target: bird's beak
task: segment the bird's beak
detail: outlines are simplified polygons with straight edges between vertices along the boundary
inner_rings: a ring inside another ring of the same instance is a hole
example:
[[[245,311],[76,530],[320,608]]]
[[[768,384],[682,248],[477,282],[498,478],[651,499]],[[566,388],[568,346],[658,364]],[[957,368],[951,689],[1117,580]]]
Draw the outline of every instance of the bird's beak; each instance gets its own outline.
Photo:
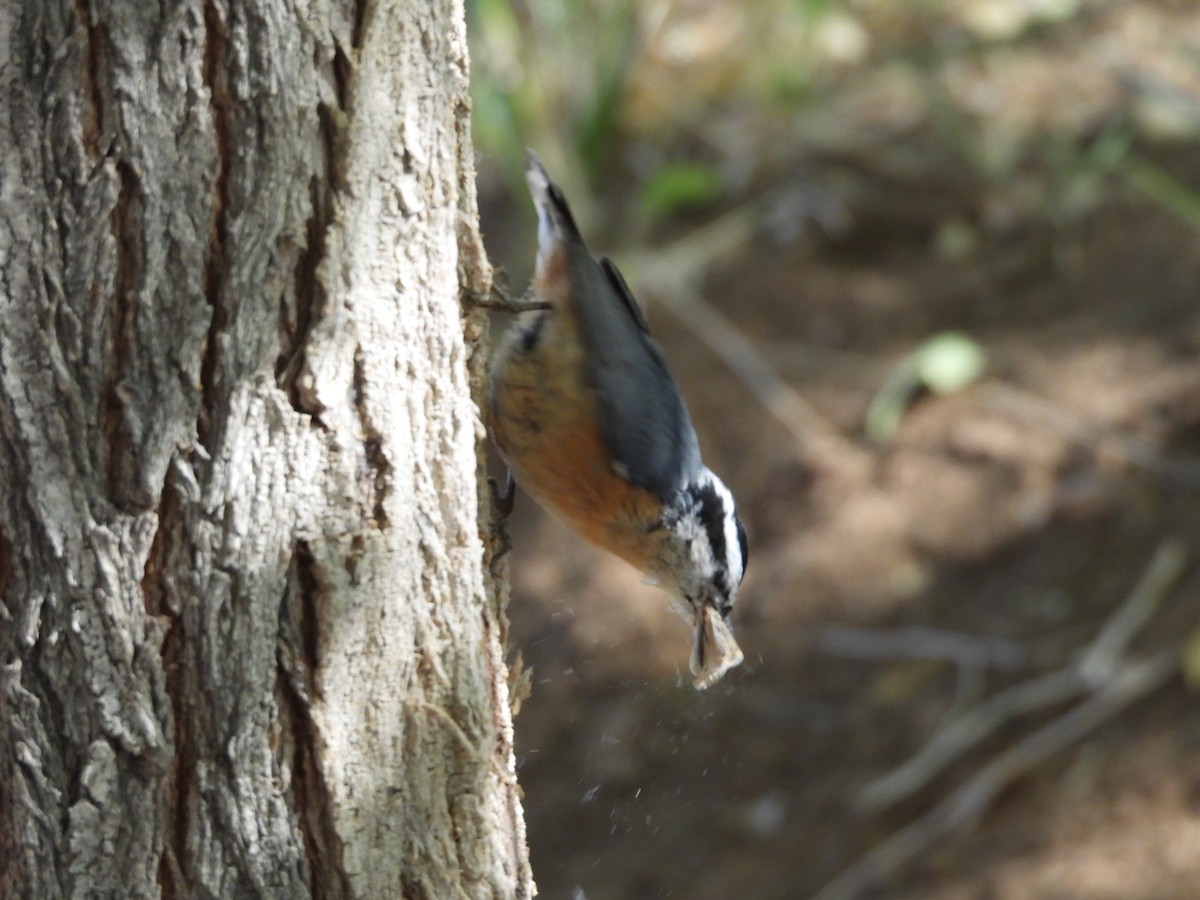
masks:
[[[690,663],[695,688],[704,689],[715,683],[730,669],[740,664],[744,658],[727,621],[715,608],[705,603],[694,614],[695,642]]]

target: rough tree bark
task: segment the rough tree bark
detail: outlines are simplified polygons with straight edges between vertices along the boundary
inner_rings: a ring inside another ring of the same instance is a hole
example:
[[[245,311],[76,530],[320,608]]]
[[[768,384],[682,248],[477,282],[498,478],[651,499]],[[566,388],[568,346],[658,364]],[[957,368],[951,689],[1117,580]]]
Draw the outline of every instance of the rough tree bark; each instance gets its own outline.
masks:
[[[460,0],[3,0],[0,4],[0,897],[431,898],[528,896],[532,891],[512,755],[503,604],[485,534],[476,459],[482,428],[469,392],[481,376],[480,321],[458,302],[490,277],[477,240],[463,14]]]

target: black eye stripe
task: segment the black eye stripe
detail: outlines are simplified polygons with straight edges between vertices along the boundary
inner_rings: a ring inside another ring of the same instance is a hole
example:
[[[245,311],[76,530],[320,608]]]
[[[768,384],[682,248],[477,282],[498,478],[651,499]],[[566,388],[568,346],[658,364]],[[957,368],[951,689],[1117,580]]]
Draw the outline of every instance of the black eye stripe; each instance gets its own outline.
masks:
[[[725,535],[725,513],[723,501],[711,484],[705,484],[696,495],[699,504],[698,517],[708,539],[713,558],[724,568],[727,558],[727,549]]]
[[[548,315],[544,313],[537,316],[532,323],[525,327],[520,336],[520,347],[522,351],[527,353],[533,351],[537,346],[540,340],[542,329],[546,322]]]
[[[737,534],[741,556],[742,567],[740,580],[744,578],[745,572],[748,566],[748,558],[749,554],[748,547],[748,538],[747,533],[740,519],[735,516],[735,521]]]

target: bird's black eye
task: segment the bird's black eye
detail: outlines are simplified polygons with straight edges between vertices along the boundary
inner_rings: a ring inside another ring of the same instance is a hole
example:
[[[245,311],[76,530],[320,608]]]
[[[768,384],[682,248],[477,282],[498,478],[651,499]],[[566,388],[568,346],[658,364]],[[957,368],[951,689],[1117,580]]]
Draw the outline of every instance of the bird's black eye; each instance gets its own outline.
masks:
[[[732,611],[733,603],[725,602],[719,605],[718,610],[723,618],[728,618]]]
[[[520,348],[523,352],[528,353],[534,350],[540,341],[542,328],[546,323],[548,316],[544,314],[540,314],[521,332],[520,343]]]

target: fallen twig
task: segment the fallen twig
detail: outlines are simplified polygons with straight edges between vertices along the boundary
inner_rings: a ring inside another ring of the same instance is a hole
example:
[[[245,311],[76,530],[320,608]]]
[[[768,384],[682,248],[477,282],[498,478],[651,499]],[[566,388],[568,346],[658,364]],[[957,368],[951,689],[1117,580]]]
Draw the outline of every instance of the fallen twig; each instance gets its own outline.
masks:
[[[1086,684],[1074,666],[1017,685],[1001,692],[950,721],[909,760],[864,787],[858,796],[858,806],[868,812],[880,812],[911,796],[924,787],[958,758],[990,737],[1004,725],[1017,718],[1075,699],[1085,690]]]
[[[1116,610],[1084,653],[1065,668],[1017,685],[1001,692],[951,721],[905,763],[867,785],[859,795],[861,808],[875,812],[890,807],[920,790],[954,761],[992,735],[1005,724],[1017,718],[1064,703],[1104,686],[1112,677],[1133,638],[1161,603],[1162,599],[1181,575],[1186,562],[1186,551],[1181,541],[1168,538],[1158,549],[1128,597]]]
[[[828,625],[814,629],[815,649],[830,655],[871,660],[941,660],[964,666],[995,669],[1007,672],[1017,671],[1025,665],[1027,654],[1021,645],[1013,641],[928,627],[914,626],[889,629]]]
[[[1135,702],[1165,685],[1178,669],[1178,649],[1172,648],[1158,653],[1149,659],[1120,666],[1106,684],[1086,701],[1031,734],[994,758],[991,762],[927,813],[867,853],[814,896],[813,900],[850,900],[888,876],[940,838],[976,821],[998,794],[1054,754],[1070,746]]]
[[[1161,650],[1145,660],[1127,660],[1124,655],[1137,633],[1150,619],[1186,567],[1186,549],[1181,541],[1171,538],[1161,544],[1126,599],[1109,618],[1090,645],[1065,668],[1012,687],[951,721],[909,761],[871,784],[861,794],[860,803],[871,810],[879,810],[912,795],[955,760],[1012,719],[1082,698],[1079,703],[1001,752],[925,814],[865,854],[818,893],[813,900],[849,900],[886,878],[939,839],[977,821],[998,794],[1053,755],[1078,741],[1134,703],[1167,684],[1179,669],[1180,647]]]
[[[1183,541],[1170,537],[1161,544],[1128,597],[1108,620],[1078,662],[1078,671],[1089,684],[1100,684],[1108,679],[1138,632],[1160,607],[1165,596],[1179,579],[1187,562],[1187,551]]]

